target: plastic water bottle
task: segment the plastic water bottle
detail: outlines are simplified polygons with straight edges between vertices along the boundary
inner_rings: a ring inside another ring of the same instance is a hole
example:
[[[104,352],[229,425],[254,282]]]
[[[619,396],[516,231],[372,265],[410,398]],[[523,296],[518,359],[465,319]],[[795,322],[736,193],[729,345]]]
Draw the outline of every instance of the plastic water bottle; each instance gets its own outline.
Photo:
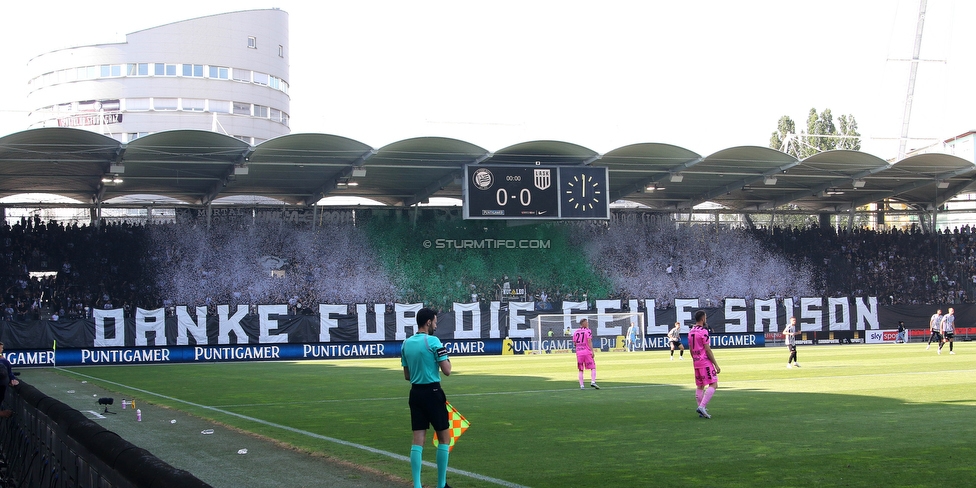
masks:
[[[141,409],[137,409],[136,414],[137,421],[141,422],[142,418]]]

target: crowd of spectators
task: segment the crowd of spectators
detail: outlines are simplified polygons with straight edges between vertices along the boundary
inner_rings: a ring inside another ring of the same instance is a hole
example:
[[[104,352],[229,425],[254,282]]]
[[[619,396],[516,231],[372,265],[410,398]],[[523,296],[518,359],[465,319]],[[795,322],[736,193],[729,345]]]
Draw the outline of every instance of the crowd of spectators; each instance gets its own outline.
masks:
[[[971,303],[976,285],[976,229],[967,225],[934,233],[923,233],[917,225],[905,230],[895,228],[887,230],[855,229],[851,231],[817,227],[799,228],[776,228],[754,232],[757,237],[764,240],[770,248],[796,262],[800,262],[813,271],[816,288],[826,296],[877,296],[881,304],[928,304]]]
[[[199,224],[161,224],[148,226],[147,234],[151,249],[146,270],[156,282],[157,291],[168,309],[173,305],[207,306],[212,314],[217,305],[234,305],[286,304],[292,314],[317,313],[317,304],[363,304],[392,303],[395,293],[364,232],[351,224],[331,224],[321,227],[288,224],[276,225],[252,225],[243,223],[224,222],[209,228]]]
[[[43,314],[54,319],[83,317],[94,308],[108,309],[121,308],[131,314],[135,307],[152,308],[158,305],[152,292],[152,287],[142,272],[144,251],[143,226],[123,224],[96,226],[67,225],[53,221],[45,223],[36,217],[22,219],[12,225],[4,223],[0,228],[0,285],[3,289],[3,307],[2,314],[5,319],[38,319]]]
[[[666,216],[652,219],[628,222],[622,221],[606,226],[582,225],[580,231],[574,232],[593,266],[613,282],[615,298],[630,299],[654,298],[659,308],[671,307],[677,298],[700,298],[706,306],[719,304],[727,297],[745,298],[748,302],[758,298],[779,298],[817,294],[810,269],[774,251],[744,230],[710,225],[679,225]]]
[[[3,290],[1,316],[5,320],[67,319],[90,316],[91,310],[121,308],[130,317],[136,308],[172,310],[174,305],[203,306],[215,314],[217,305],[285,304],[291,314],[317,314],[317,304],[385,304],[389,307],[396,301],[436,301],[396,284],[369,233],[349,223],[314,227],[290,225],[260,226],[227,224],[211,228],[198,224],[157,224],[103,223],[97,226],[44,222],[37,218],[26,218],[0,227],[0,286]],[[807,296],[875,296],[884,304],[970,303],[976,289],[976,229],[967,227],[926,234],[916,227],[905,230],[805,228],[744,229],[676,224],[668,218],[595,224],[580,222],[550,225],[548,232],[572,235],[569,247],[584,255],[590,267],[611,285],[610,295],[594,296],[584,287],[552,282],[545,276],[521,275],[517,263],[499,263],[477,270],[466,270],[434,305],[495,300],[503,293],[507,270],[512,270],[508,288],[527,291],[524,299],[535,300],[541,310],[563,300],[628,299],[654,298],[660,308],[671,306],[676,298],[701,298],[706,306],[718,306],[724,298],[762,299]],[[430,280],[452,267],[448,264],[421,277]]]

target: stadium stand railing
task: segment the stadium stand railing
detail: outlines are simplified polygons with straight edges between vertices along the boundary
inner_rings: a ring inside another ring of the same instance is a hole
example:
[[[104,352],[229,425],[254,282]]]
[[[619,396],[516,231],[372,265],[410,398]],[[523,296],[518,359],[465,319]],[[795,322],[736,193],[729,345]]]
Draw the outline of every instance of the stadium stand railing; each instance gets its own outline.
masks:
[[[211,486],[186,471],[172,467],[144,449],[134,445],[67,405],[48,396],[23,381],[17,386],[8,388],[7,400],[14,413],[12,417],[0,420],[0,487],[13,486],[30,486],[58,488],[91,487],[134,488],[202,488]]]

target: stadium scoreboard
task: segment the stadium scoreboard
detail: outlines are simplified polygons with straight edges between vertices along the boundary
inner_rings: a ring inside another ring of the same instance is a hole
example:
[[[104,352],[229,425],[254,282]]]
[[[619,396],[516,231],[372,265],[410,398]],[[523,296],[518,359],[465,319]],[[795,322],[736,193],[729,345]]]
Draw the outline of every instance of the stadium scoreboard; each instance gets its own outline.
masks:
[[[465,219],[609,219],[608,169],[604,167],[521,165],[466,165],[463,206]]]

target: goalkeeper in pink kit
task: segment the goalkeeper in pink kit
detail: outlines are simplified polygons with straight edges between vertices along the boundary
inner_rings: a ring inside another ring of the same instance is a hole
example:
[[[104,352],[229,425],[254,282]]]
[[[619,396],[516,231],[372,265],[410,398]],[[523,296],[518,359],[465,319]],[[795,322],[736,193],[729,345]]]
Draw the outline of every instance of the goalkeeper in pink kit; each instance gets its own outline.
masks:
[[[584,318],[580,320],[580,328],[573,331],[573,341],[577,357],[580,389],[585,389],[584,382],[584,369],[589,369],[591,373],[591,379],[590,386],[596,389],[600,389],[596,382],[596,369],[592,345],[592,333],[588,326],[588,320]]]
[[[718,375],[721,370],[716,361],[710,347],[709,331],[706,327],[706,312],[700,309],[694,316],[696,322],[689,332],[688,340],[695,371],[697,412],[701,418],[711,419],[711,417],[706,408],[718,385]]]

